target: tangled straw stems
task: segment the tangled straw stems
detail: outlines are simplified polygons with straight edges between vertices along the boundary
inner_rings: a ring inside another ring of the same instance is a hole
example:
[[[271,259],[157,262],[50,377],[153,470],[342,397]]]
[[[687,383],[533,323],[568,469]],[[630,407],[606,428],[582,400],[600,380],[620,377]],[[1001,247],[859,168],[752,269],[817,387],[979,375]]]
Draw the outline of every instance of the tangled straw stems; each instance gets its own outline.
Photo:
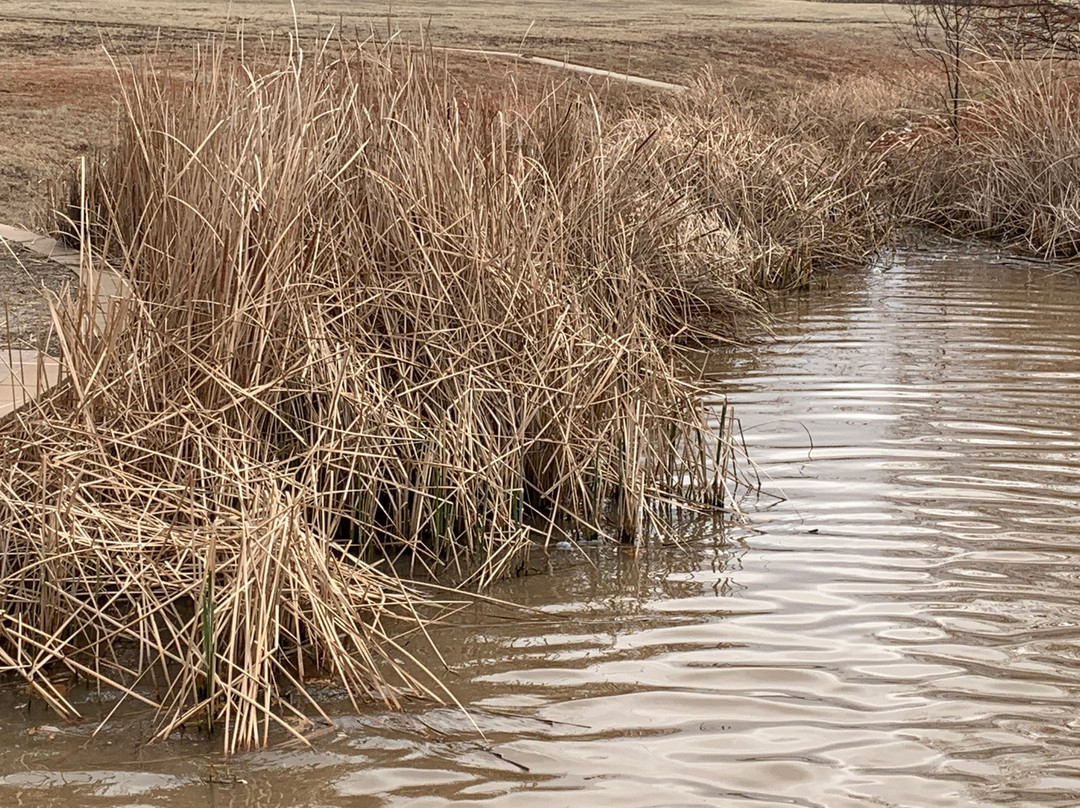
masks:
[[[63,666],[158,708],[160,737],[195,718],[221,727],[227,751],[265,744],[274,726],[298,735],[297,722],[319,708],[306,683],[329,674],[354,700],[397,705],[404,694],[447,697],[436,676],[413,659],[406,639],[455,606],[456,596],[416,580],[445,575],[480,586],[506,571],[528,545],[576,530],[629,539],[646,537],[672,504],[714,508],[726,497],[727,435],[702,412],[697,390],[678,373],[672,341],[702,318],[730,317],[751,305],[753,288],[842,257],[832,234],[805,241],[854,206],[829,166],[792,173],[780,190],[768,188],[769,167],[802,165],[790,140],[724,157],[739,134],[718,135],[703,148],[686,116],[637,113],[615,122],[589,97],[459,94],[429,54],[338,44],[234,58],[222,46],[198,53],[191,75],[175,78],[151,65],[118,67],[123,114],[118,145],[75,182],[69,229],[83,243],[86,275],[106,265],[122,277],[126,293],[104,306],[90,283],[56,313],[65,377],[56,387],[0,424],[0,659],[64,716],[77,713],[47,674]],[[805,243],[780,250],[765,228],[770,206]]]

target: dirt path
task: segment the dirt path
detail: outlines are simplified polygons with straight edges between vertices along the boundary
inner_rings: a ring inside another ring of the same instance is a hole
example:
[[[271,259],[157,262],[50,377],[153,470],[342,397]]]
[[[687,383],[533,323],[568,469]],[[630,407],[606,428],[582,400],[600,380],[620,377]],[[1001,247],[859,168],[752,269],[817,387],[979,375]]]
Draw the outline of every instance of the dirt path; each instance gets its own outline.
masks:
[[[48,303],[49,295],[59,295],[78,282],[77,269],[70,254],[64,256],[67,263],[56,261],[14,239],[3,238],[3,234],[12,235],[12,229],[0,225],[0,299],[3,303],[3,320],[0,324],[0,401],[0,416],[6,415],[56,382],[59,372],[59,364],[55,358],[59,352],[58,342],[52,332],[52,317]]]
[[[672,83],[650,78],[536,55],[506,51],[453,47],[432,47],[436,51],[500,59],[571,71],[606,80],[653,89],[677,92],[685,91],[687,87],[682,84]]]

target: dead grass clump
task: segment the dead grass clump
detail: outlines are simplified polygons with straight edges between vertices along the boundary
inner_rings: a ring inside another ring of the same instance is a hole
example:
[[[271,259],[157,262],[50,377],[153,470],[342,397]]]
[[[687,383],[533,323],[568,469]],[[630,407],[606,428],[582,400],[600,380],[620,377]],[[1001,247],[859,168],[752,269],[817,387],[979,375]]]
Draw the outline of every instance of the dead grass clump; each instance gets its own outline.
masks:
[[[887,157],[897,219],[913,224],[928,225],[956,236],[988,238],[1001,241],[1013,249],[1050,258],[1070,258],[1080,255],[1080,197],[1074,180],[1080,168],[1080,138],[1077,115],[1080,79],[1071,63],[1051,59],[1019,60],[989,56],[967,66],[966,81],[972,96],[959,111],[959,141],[943,117],[926,112],[902,128],[885,133],[876,145]]]
[[[609,111],[592,98],[510,96],[496,105],[487,94],[463,103],[430,55],[337,46],[236,60],[218,50],[200,55],[191,81],[175,82],[149,65],[121,77],[123,118],[117,149],[91,165],[72,190],[86,279],[109,263],[121,277],[127,293],[103,310],[91,282],[57,315],[65,376],[50,392],[0,425],[0,662],[67,716],[75,709],[48,680],[49,668],[66,667],[158,707],[163,735],[195,716],[222,724],[227,750],[265,743],[275,723],[294,731],[313,702],[304,683],[329,674],[355,701],[374,696],[393,706],[404,692],[438,695],[436,679],[412,664],[402,637],[417,632],[440,606],[432,589],[402,582],[398,572],[482,583],[505,572],[528,542],[576,532],[637,539],[659,529],[671,505],[714,506],[725,501],[726,437],[705,424],[694,388],[679,379],[671,343],[699,320],[744,313],[765,289],[798,285],[815,269],[863,261],[885,234],[869,191],[878,169],[873,154],[770,128],[711,83],[659,108]]]
[[[648,533],[666,504],[722,502],[723,438],[703,425],[694,389],[677,377],[667,339],[702,311],[739,305],[734,298],[698,294],[679,235],[692,211],[680,187],[657,185],[650,172],[665,159],[659,140],[609,131],[594,105],[549,97],[522,115],[478,107],[462,116],[446,77],[427,56],[391,56],[360,48],[233,61],[216,52],[203,55],[182,90],[147,66],[120,82],[124,113],[118,148],[88,170],[78,192],[85,272],[111,262],[128,291],[103,312],[90,283],[58,315],[64,370],[62,383],[0,425],[0,667],[18,673],[64,716],[76,711],[47,675],[65,667],[159,708],[161,736],[196,716],[221,725],[228,751],[265,743],[274,724],[293,731],[313,703],[304,683],[329,674],[357,702],[372,696],[394,706],[402,692],[438,695],[434,679],[412,665],[401,636],[418,631],[437,606],[429,590],[401,582],[397,568],[482,582],[502,573],[528,541],[572,530],[632,538]]]
[[[955,198],[942,217],[949,229],[1002,239],[1012,247],[1045,257],[1070,258],[1080,255],[1080,191],[1075,180],[1080,172],[1080,78],[1070,64],[1048,60],[1022,63],[998,58],[978,66],[981,97],[967,108],[963,120],[962,139],[951,174]]]
[[[823,269],[859,265],[880,250],[890,231],[890,222],[879,214],[877,195],[883,164],[881,156],[868,149],[857,131],[834,139],[792,117],[765,116],[708,73],[653,120],[636,119],[626,124],[633,130],[652,125],[667,163],[656,172],[690,201],[696,217],[686,224],[693,230],[685,242],[688,251],[697,255],[697,262],[716,266],[727,286],[752,299],[760,298],[763,290],[792,288],[806,283],[813,272]]]
[[[767,103],[757,103],[762,118],[778,131],[825,143],[841,151],[854,141],[871,145],[888,132],[902,131],[936,105],[939,79],[933,72],[907,71],[893,74],[855,74],[810,86],[801,92],[770,98]]]

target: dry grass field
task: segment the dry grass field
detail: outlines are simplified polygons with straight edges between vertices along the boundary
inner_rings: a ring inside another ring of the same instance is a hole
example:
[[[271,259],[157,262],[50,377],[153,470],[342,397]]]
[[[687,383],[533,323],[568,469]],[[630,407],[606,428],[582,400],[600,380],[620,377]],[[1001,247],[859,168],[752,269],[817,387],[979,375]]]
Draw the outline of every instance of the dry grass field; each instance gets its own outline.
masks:
[[[724,80],[757,91],[784,89],[854,73],[896,72],[910,64],[913,59],[898,44],[888,10],[877,4],[806,2],[799,0],[680,0],[568,3],[545,0],[492,4],[475,0],[435,4],[419,2],[386,3],[318,0],[298,4],[295,24],[304,36],[314,36],[338,25],[348,31],[373,32],[382,39],[390,30],[404,40],[417,41],[425,30],[431,44],[525,52],[668,81],[686,80],[708,65]],[[138,2],[65,0],[31,4],[0,0],[0,222],[31,226],[43,202],[46,182],[63,166],[111,139],[115,121],[114,77],[102,44],[119,53],[182,46],[241,24],[255,37],[284,32],[294,26],[291,6],[284,0],[242,0],[230,3],[153,1]],[[454,61],[467,82],[535,78],[538,68],[462,56]]]

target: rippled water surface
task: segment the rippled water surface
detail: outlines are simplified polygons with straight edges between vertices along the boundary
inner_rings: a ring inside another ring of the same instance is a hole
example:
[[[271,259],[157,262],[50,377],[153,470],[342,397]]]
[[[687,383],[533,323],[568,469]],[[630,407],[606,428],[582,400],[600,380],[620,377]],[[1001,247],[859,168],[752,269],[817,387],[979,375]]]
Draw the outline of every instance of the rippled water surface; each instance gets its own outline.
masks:
[[[494,595],[533,606],[534,613],[509,619],[485,608],[440,634],[455,691],[469,706],[475,726],[457,710],[418,706],[404,713],[345,717],[310,750],[279,747],[222,764],[198,736],[140,748],[141,717],[123,719],[88,743],[93,726],[59,727],[42,706],[7,698],[0,711],[0,805],[197,806],[691,806],[1072,806],[1080,800],[1080,282],[1077,275],[981,255],[910,253],[892,265],[842,279],[786,305],[773,340],[709,359],[709,374],[734,400],[767,490],[786,496],[747,502],[748,524],[723,541],[699,524],[688,547],[554,552],[549,562],[557,571],[504,583]]]

